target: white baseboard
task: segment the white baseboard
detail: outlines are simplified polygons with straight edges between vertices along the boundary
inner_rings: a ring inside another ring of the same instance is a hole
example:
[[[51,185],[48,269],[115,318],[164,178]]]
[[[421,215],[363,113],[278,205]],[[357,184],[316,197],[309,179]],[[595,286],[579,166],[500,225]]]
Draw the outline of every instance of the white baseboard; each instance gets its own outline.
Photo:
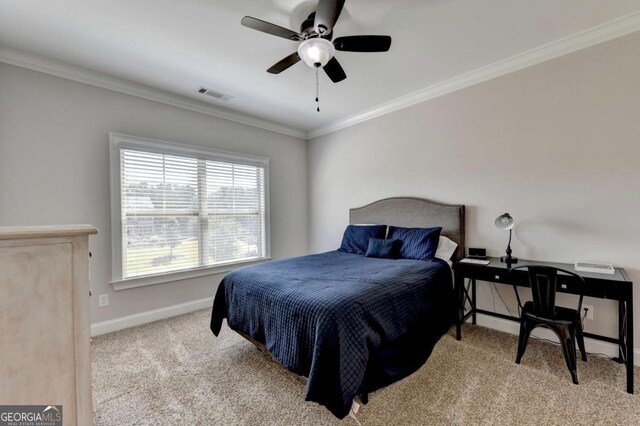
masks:
[[[91,324],[91,337],[96,336],[168,318],[211,307],[215,298],[210,297],[193,301],[148,311],[111,320]],[[477,314],[477,321],[478,325],[515,335],[519,335],[519,323],[487,315]],[[618,347],[614,344],[585,337],[585,345],[587,352],[604,354],[613,357],[618,357]],[[531,334],[536,337],[546,339],[559,343],[556,335],[549,330],[540,327]],[[640,367],[640,349],[634,348],[634,364]]]
[[[519,335],[519,323],[499,318],[481,314],[477,314],[477,323],[478,325],[515,335]],[[585,342],[586,352],[603,354],[613,357],[618,357],[618,346],[612,343],[602,341],[593,339],[586,337]],[[532,335],[539,338],[546,339],[559,343],[557,336],[550,330],[543,328],[539,328],[533,331]],[[634,347],[634,365],[640,366],[640,349]],[[469,318],[468,322],[472,321]]]
[[[161,308],[97,323],[91,324],[91,337],[96,336],[148,323],[184,314],[198,310],[212,307],[214,298],[210,297],[197,300]]]

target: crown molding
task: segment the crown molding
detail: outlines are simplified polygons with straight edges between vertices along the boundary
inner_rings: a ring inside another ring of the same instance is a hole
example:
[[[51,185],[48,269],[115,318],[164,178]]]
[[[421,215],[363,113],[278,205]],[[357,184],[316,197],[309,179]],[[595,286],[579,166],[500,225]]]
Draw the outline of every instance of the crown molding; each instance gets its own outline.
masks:
[[[85,68],[65,63],[0,45],[0,61],[9,64],[49,74],[71,80],[165,104],[235,122],[278,133],[303,139],[307,136],[305,131],[249,115],[194,100],[181,96],[116,77],[111,76]]]
[[[535,48],[427,87],[338,121],[310,130],[307,134],[307,139],[313,139],[372,119],[432,99],[541,63],[640,30],[640,11],[638,11],[589,29]]]
[[[198,101],[95,71],[46,58],[0,45],[0,62],[6,63],[146,99],[282,134],[308,140],[340,130],[468,87],[592,46],[635,32],[640,30],[640,11],[622,17],[491,64],[432,85],[337,121],[306,131]]]

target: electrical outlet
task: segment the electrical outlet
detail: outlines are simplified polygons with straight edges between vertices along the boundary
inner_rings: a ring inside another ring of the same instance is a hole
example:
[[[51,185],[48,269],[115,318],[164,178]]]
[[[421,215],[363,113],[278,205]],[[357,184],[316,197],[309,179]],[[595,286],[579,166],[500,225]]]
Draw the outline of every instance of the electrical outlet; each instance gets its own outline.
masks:
[[[582,317],[584,314],[584,310],[587,309],[587,318],[590,320],[594,320],[594,307],[590,305],[583,304],[582,307],[583,311],[581,314]]]
[[[98,306],[101,307],[107,307],[109,304],[109,295],[107,294],[100,294],[98,298]]]

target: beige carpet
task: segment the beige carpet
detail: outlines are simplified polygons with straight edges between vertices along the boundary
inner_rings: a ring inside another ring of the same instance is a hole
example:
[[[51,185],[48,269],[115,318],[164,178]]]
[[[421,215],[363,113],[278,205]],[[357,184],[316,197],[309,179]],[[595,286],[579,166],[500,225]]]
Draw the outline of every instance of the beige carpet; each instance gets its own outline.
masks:
[[[245,340],[227,328],[216,339],[209,330],[209,311],[205,310],[95,338],[92,343],[95,425],[329,425],[334,424],[357,425],[356,420],[348,417],[341,422],[317,404],[304,401],[305,381],[283,369]],[[578,362],[579,386],[573,385],[558,346],[532,340],[520,366],[513,363],[517,337],[479,327],[465,326],[461,342],[455,340],[452,333],[443,337],[425,365],[412,376],[371,395],[369,404],[362,407],[356,417],[362,425],[498,425],[599,424],[640,425],[640,396],[625,393],[623,366],[604,358],[590,356],[588,363]],[[636,368],[636,382],[640,387],[640,370]]]

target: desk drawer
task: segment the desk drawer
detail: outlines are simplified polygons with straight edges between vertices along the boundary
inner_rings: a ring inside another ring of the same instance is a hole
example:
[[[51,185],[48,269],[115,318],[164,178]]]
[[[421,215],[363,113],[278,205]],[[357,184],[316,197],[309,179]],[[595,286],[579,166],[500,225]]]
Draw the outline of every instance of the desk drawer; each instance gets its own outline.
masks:
[[[561,292],[574,293],[579,291],[581,283],[574,278],[559,275],[557,281],[557,288],[556,286],[557,291]]]
[[[492,269],[489,268],[485,269],[476,269],[470,275],[476,279],[481,281],[498,282],[509,282],[509,271],[500,269]]]
[[[527,270],[518,270],[512,271],[502,268],[496,268],[481,266],[463,266],[458,264],[454,272],[464,278],[474,278],[479,281],[493,282],[497,283],[514,284],[527,287],[529,286],[529,279]],[[593,279],[587,279],[585,287],[580,289],[582,282],[571,276],[559,274],[558,276],[557,291],[566,293],[579,294],[581,289],[585,296],[596,297],[600,298],[605,297],[605,288],[608,292],[613,293],[622,286],[603,285],[603,283]],[[611,297],[608,293],[606,297]]]
[[[582,293],[586,296],[601,298],[605,298],[605,287],[600,285],[596,285],[588,279],[584,286],[581,281],[573,277],[558,275],[557,287],[557,291],[574,294]]]

